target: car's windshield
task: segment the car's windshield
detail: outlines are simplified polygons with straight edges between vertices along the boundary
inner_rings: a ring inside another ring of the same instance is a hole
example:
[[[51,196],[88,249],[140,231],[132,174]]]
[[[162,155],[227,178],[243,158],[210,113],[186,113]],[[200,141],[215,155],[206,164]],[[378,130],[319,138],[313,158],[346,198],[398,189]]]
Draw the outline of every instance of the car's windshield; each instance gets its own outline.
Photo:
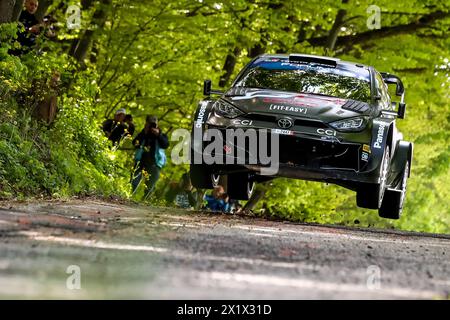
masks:
[[[239,78],[234,86],[253,88],[259,88],[286,91],[293,92],[318,94],[366,102],[370,102],[370,91],[369,72],[353,72],[349,69],[335,68],[317,65],[292,63],[276,60],[266,60],[252,64]]]

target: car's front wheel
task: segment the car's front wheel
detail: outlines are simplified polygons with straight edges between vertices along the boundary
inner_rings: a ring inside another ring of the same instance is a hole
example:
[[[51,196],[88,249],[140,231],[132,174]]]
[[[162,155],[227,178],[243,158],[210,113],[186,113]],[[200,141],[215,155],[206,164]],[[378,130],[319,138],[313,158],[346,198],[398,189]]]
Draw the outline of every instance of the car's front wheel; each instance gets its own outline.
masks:
[[[251,196],[253,192],[255,182],[251,180],[250,174],[246,173],[234,173],[227,176],[227,192],[230,199],[239,200],[248,200]]]
[[[380,166],[380,183],[374,184],[363,184],[358,188],[356,198],[358,207],[366,208],[371,209],[379,209],[382,203],[386,187],[389,170],[390,159],[389,148],[386,148],[383,157],[382,162]]]
[[[220,176],[213,174],[208,166],[199,164],[190,164],[190,176],[192,184],[195,188],[202,189],[213,189],[218,183]]]

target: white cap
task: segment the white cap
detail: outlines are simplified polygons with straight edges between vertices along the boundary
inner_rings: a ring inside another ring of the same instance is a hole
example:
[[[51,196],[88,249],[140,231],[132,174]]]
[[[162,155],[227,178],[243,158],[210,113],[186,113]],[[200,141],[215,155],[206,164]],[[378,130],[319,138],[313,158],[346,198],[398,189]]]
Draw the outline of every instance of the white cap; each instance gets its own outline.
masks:
[[[117,115],[120,114],[126,114],[126,110],[123,108],[121,108],[117,110],[115,114]]]

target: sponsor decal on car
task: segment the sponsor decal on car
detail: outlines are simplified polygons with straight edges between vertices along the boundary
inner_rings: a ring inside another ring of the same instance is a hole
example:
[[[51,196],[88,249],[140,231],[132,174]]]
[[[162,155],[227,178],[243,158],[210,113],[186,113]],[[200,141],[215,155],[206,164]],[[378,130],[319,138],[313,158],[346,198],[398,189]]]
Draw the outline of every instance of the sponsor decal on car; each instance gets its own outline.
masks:
[[[206,104],[202,104],[202,106],[200,107],[198,115],[195,123],[195,127],[199,129],[202,128],[202,124],[204,123],[204,119],[206,108]]]
[[[361,156],[361,160],[367,162],[369,159],[369,154],[366,152],[362,152]]]
[[[318,130],[317,128],[317,133],[323,135],[332,136],[336,136],[336,131],[330,129],[326,129],[320,128]]]
[[[379,126],[375,143],[374,144],[374,148],[381,149],[382,147],[383,137],[386,124],[382,123],[380,123]]]
[[[294,132],[290,130],[278,129],[274,129],[273,132],[277,134],[286,135],[293,135],[294,133]]]
[[[369,145],[365,144],[363,144],[363,148],[362,148],[364,152],[371,153],[371,150]]]
[[[307,108],[301,107],[297,107],[284,105],[276,104],[272,104],[269,106],[269,110],[285,111],[301,113],[306,114],[307,112]]]
[[[234,121],[233,119],[233,124],[235,125],[250,126],[254,123],[253,122],[252,120],[247,120],[235,119]]]
[[[267,97],[263,98],[263,102],[276,104],[297,106],[310,107],[332,107],[341,106],[345,104],[347,100],[338,98],[327,97],[323,97],[311,95],[290,95],[292,96],[278,97]]]

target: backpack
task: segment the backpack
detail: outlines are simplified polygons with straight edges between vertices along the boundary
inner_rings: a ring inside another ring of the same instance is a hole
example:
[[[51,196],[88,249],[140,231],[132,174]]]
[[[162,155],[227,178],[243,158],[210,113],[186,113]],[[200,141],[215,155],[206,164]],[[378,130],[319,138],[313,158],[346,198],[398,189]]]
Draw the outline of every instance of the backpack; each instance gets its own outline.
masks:
[[[164,149],[160,148],[158,140],[156,138],[155,145],[155,162],[157,166],[161,169],[164,167],[167,161],[166,155]]]
[[[138,162],[142,160],[142,156],[144,152],[144,141],[145,141],[144,139],[141,143],[139,148],[135,151],[134,159],[137,163]]]

